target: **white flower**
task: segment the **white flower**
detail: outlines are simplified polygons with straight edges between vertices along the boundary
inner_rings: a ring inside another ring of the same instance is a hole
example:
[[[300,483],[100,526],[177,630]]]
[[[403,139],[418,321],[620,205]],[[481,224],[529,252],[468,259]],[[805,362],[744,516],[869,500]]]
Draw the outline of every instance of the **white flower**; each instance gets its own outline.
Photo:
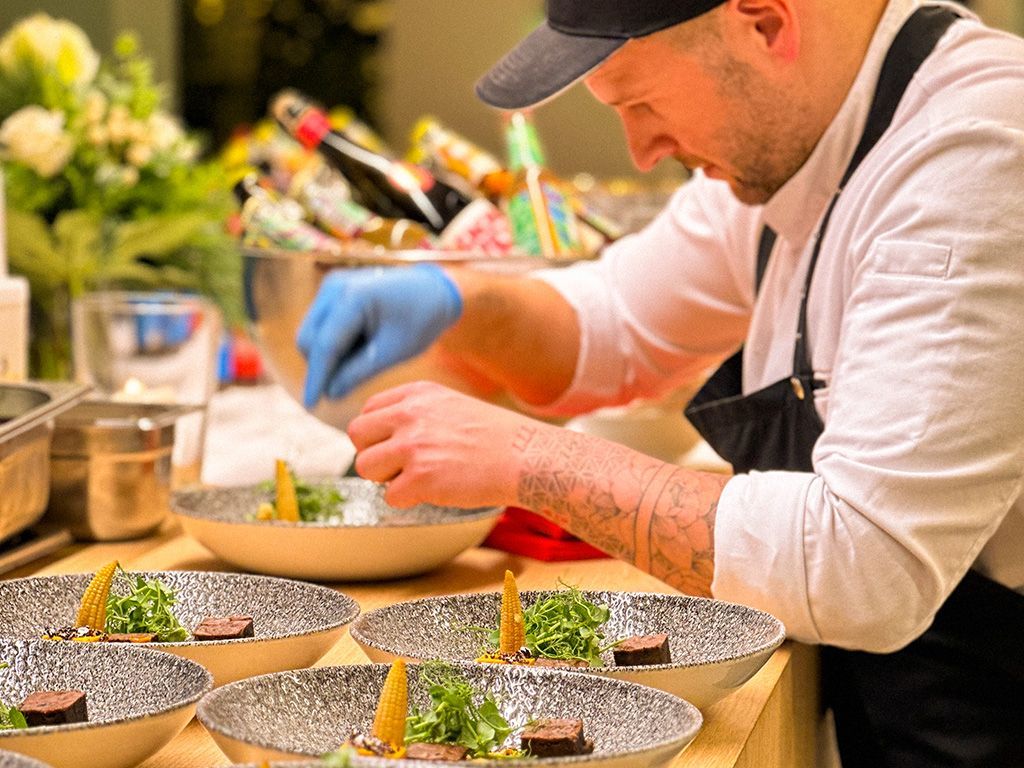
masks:
[[[0,69],[10,73],[25,65],[37,68],[52,69],[64,85],[83,85],[93,81],[99,68],[100,58],[81,28],[67,20],[56,20],[44,13],[37,13],[16,24],[0,41]]]
[[[36,105],[29,105],[10,115],[0,126],[0,145],[5,159],[19,162],[31,168],[44,178],[51,178],[63,169],[73,153],[74,143],[72,137],[64,131],[65,117],[59,110],[52,111]]]
[[[141,168],[151,161],[153,157],[153,151],[152,147],[144,143],[133,143],[127,148],[125,156],[129,163],[137,168]]]
[[[176,119],[164,112],[156,111],[148,118],[148,138],[150,142],[157,151],[167,150],[184,138],[184,133],[179,123]]]
[[[131,113],[125,105],[121,104],[115,104],[110,109],[108,114],[107,123],[108,133],[110,142],[114,144],[119,144],[123,143],[129,139],[130,127],[132,120]]]
[[[96,89],[90,89],[83,101],[83,114],[85,121],[89,124],[94,125],[99,123],[104,119],[109,105],[109,101],[104,93]]]

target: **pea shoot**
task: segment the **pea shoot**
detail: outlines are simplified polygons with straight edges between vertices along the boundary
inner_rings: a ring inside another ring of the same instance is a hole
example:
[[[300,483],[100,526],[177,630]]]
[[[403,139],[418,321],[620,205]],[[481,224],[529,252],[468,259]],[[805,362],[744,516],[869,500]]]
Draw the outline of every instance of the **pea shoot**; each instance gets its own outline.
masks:
[[[587,662],[591,667],[602,666],[601,652],[615,645],[617,641],[604,645],[604,633],[600,630],[611,614],[607,605],[598,605],[587,600],[577,587],[562,584],[565,588],[556,592],[550,597],[538,601],[523,609],[526,646],[534,657],[542,657],[561,660],[578,660]],[[499,638],[499,630],[494,629],[488,637],[495,648]]]
[[[111,593],[107,600],[107,613],[105,629],[108,633],[154,633],[158,642],[179,642],[189,639],[189,633],[181,624],[171,610],[177,601],[174,591],[157,579],[147,580],[138,575],[130,576],[119,568],[117,583],[126,587],[128,594],[123,596]]]
[[[522,756],[521,752],[504,750],[501,746],[514,729],[501,714],[491,693],[485,693],[480,705],[474,704],[475,692],[472,686],[448,664],[438,661],[431,661],[420,665],[420,680],[427,686],[431,704],[428,709],[420,710],[414,707],[413,714],[406,719],[406,742],[423,742],[437,744],[457,744],[466,748],[470,757],[500,758]]]
[[[0,701],[0,730],[4,730],[23,729],[28,727],[27,721],[22,713],[14,706],[9,707]],[[9,668],[8,662],[0,662],[0,671]]]

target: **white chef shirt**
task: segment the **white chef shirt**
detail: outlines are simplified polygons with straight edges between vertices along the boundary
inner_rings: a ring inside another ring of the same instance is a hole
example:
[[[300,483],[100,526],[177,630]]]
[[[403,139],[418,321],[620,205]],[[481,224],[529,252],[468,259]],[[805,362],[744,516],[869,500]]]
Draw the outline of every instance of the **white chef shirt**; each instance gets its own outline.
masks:
[[[774,471],[735,475],[726,485],[716,511],[714,596],[773,612],[796,640],[883,652],[897,650],[925,631],[941,604],[970,566],[1013,589],[1024,589],[1024,59],[1024,40],[985,27],[972,16],[953,25],[915,75],[888,130],[853,176],[832,216],[809,294],[808,331],[812,368],[826,386],[813,393],[825,430],[813,449],[813,473]],[[724,184],[697,173],[647,229],[608,248],[600,261],[542,273],[573,305],[581,327],[581,349],[572,386],[546,412],[571,413],[663,392],[709,368],[745,342],[744,391],[749,393],[790,375],[800,296],[815,231],[862,133],[882,61],[896,33],[921,1],[891,0],[879,24],[860,73],[836,117],[801,170],[763,208],[740,205]],[[753,285],[758,238],[766,222],[780,237],[756,302]]]

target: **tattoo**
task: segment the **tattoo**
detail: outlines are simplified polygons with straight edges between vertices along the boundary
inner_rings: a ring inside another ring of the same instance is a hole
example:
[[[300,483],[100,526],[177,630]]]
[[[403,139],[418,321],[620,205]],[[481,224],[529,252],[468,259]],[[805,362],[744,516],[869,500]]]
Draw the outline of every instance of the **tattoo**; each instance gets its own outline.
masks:
[[[607,553],[627,561],[687,593],[709,594],[714,562],[713,530],[717,499],[727,477],[689,471],[648,457],[624,446],[555,427],[524,425],[514,439],[513,450],[519,455],[518,504],[542,514]]]

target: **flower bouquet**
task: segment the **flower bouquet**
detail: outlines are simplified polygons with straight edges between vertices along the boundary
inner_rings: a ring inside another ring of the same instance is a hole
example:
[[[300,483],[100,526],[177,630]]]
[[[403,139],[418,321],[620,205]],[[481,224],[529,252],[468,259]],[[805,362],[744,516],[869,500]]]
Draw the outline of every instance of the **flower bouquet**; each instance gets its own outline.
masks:
[[[205,293],[219,304],[229,323],[241,319],[240,255],[224,224],[233,207],[229,181],[218,161],[199,161],[200,145],[162,105],[165,94],[153,81],[151,63],[140,54],[134,36],[119,36],[109,61],[101,58],[79,26],[38,13],[16,24],[0,40],[0,166],[6,183],[8,254],[11,270],[28,278],[32,296],[31,373],[37,378],[68,378],[70,374],[69,304],[72,298],[97,288],[176,289]]]

